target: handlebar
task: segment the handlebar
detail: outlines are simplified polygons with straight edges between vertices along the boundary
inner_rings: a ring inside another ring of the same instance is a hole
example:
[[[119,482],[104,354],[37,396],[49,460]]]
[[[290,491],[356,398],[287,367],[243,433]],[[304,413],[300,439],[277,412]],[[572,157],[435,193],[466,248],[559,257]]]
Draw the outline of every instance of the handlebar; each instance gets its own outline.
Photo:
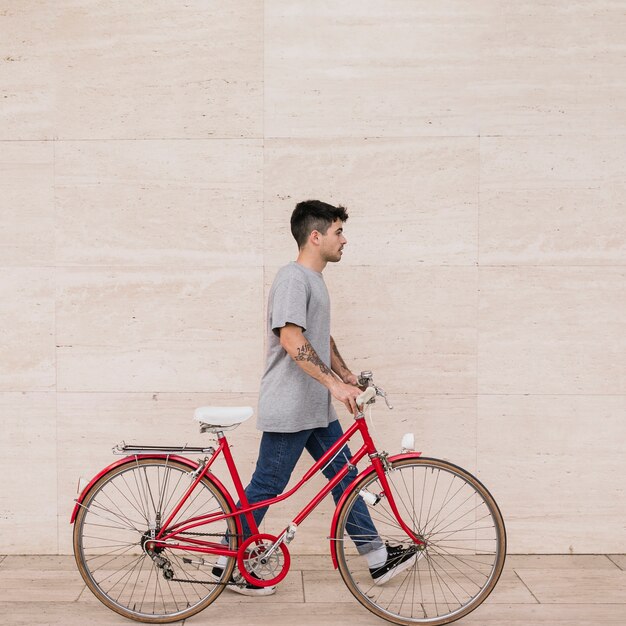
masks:
[[[359,395],[356,399],[356,404],[360,407],[362,407],[369,403],[376,395],[376,390],[374,386],[369,387]]]
[[[389,409],[393,409],[393,407],[388,400],[386,392],[381,388],[376,386],[373,381],[373,375],[371,371],[362,371],[358,379],[359,384],[361,387],[366,386],[368,387],[356,399],[357,406],[362,407],[374,402],[376,396],[382,397],[385,401]]]

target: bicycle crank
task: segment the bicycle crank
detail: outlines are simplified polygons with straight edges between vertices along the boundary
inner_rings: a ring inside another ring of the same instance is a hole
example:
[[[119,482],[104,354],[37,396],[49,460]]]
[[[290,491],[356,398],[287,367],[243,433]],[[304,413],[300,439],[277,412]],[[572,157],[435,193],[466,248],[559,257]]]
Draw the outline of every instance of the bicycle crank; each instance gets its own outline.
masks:
[[[290,562],[290,554],[284,542],[273,535],[265,534],[257,534],[246,540],[239,548],[237,558],[237,563],[240,575],[249,583],[259,587],[267,587],[275,585],[284,579],[289,570]]]

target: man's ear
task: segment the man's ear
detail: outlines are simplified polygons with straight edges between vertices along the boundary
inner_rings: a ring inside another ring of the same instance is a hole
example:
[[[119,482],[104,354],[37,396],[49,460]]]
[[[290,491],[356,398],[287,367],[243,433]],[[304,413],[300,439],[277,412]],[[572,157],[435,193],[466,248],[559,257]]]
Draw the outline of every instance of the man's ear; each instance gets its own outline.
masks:
[[[321,234],[318,230],[313,230],[310,235],[309,237],[309,241],[311,241],[314,245],[318,245],[319,243],[320,238]]]

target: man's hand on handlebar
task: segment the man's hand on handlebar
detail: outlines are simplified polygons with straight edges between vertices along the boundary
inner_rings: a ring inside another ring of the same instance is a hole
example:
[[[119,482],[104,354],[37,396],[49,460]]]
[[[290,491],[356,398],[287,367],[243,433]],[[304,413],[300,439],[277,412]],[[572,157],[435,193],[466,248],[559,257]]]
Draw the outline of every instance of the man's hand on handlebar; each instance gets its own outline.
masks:
[[[343,380],[344,383],[355,386],[358,386],[358,378],[355,374],[349,373]]]
[[[353,384],[347,384],[340,381],[336,380],[334,385],[330,389],[332,396],[343,403],[350,412],[355,415],[359,412],[359,408],[357,406],[356,400],[361,394],[361,389]],[[355,383],[356,381],[356,375],[355,377]]]
[[[344,382],[350,385],[352,385],[358,387],[361,391],[365,391],[367,388],[367,383],[365,384],[359,384],[359,378],[358,376],[354,374],[349,374],[344,380]]]

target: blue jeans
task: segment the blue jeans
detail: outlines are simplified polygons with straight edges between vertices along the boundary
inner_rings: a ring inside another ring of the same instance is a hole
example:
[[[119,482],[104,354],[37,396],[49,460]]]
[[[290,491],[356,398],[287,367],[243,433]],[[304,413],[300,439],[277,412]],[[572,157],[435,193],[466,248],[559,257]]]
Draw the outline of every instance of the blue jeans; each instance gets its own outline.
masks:
[[[245,490],[246,496],[250,504],[275,497],[283,492],[304,449],[317,461],[343,434],[341,426],[336,419],[327,426],[290,433],[263,432],[257,464],[250,483]],[[362,498],[358,498],[347,520],[346,529],[361,555],[383,546],[367,508]],[[328,480],[332,479],[345,465],[351,454],[348,447],[344,446],[341,452],[323,471]],[[333,488],[332,494],[336,504],[357,474],[356,470],[350,470],[344,479]],[[251,512],[258,526],[267,512],[267,506]],[[245,517],[241,516],[245,539],[251,534]]]

